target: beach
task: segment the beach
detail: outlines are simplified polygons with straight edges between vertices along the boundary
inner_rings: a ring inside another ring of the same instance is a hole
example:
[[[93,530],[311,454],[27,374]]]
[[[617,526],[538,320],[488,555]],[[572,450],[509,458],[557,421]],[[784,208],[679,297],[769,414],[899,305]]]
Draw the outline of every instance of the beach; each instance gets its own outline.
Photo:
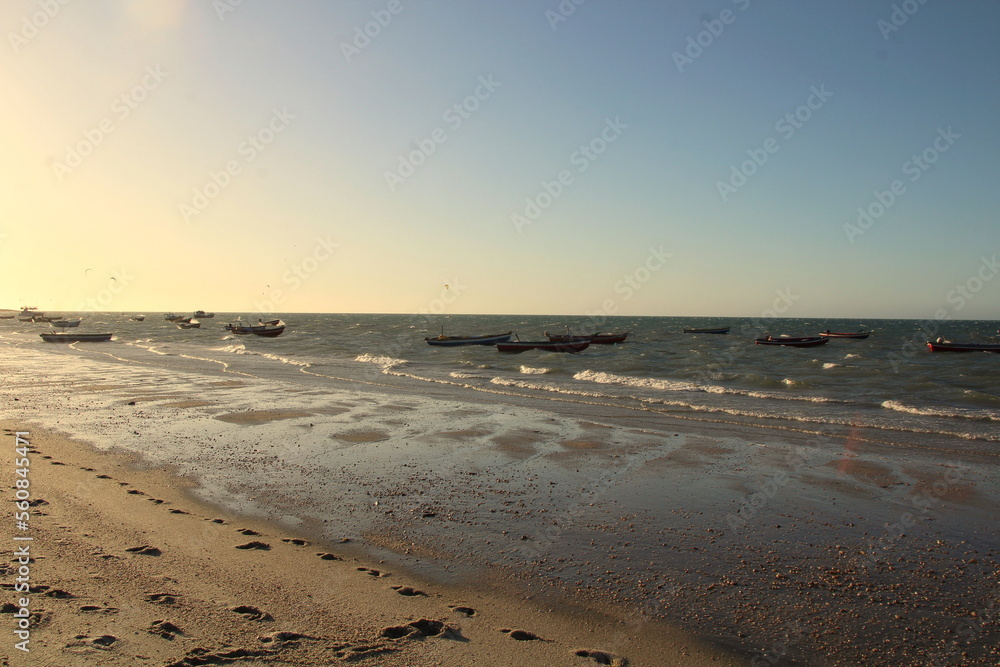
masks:
[[[10,664],[197,664],[259,658],[278,664],[466,665],[877,664],[995,665],[1000,596],[997,531],[997,451],[985,428],[965,437],[892,430],[882,425],[802,417],[778,428],[774,416],[718,403],[718,411],[661,409],[635,392],[628,396],[512,387],[510,380],[469,386],[470,377],[428,382],[411,364],[359,362],[321,365],[272,354],[113,343],[53,350],[16,339],[4,349],[5,428],[30,440],[32,509],[32,655],[11,654]]]

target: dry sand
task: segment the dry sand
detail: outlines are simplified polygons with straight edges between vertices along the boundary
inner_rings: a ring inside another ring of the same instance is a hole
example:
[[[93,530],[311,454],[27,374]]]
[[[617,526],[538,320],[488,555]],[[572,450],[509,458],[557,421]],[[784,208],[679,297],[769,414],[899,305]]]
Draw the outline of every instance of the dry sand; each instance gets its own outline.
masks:
[[[710,648],[683,633],[651,625],[631,626],[600,614],[572,615],[492,587],[488,590],[445,588],[349,555],[345,545],[314,543],[277,526],[229,515],[196,501],[187,492],[189,485],[169,470],[150,468],[124,454],[102,452],[27,424],[7,423],[4,442],[3,500],[13,500],[15,430],[30,430],[29,478],[32,501],[28,530],[18,530],[12,513],[5,513],[7,549],[30,545],[30,594],[14,592],[19,563],[1,564],[4,588],[2,665],[204,665],[248,663],[274,665],[566,665],[734,665],[748,662]],[[28,654],[15,648],[18,600],[28,598],[30,637]],[[31,537],[32,541],[11,541],[14,536]]]

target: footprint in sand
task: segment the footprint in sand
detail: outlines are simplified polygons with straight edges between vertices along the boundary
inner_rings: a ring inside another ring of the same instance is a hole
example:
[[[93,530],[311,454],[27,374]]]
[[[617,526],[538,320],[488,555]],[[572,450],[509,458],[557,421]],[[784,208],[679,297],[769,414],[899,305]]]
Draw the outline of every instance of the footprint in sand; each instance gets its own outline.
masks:
[[[271,549],[270,545],[262,542],[257,541],[253,541],[248,543],[236,546],[235,549],[248,550],[259,550],[268,551]]]
[[[55,598],[60,599],[66,599],[75,598],[76,596],[64,590],[60,589],[51,589],[44,593],[46,596]]]
[[[624,658],[602,651],[580,649],[573,651],[573,654],[580,657],[589,658],[600,665],[605,665],[613,667],[628,667],[628,660]]]
[[[508,634],[513,639],[520,641],[532,641],[534,640],[547,641],[536,635],[535,634],[525,630],[515,629],[500,629],[500,632]]]
[[[126,552],[143,555],[156,556],[160,556],[163,552],[159,549],[149,545],[144,545],[140,546],[125,549]]]
[[[388,576],[388,573],[383,573],[378,570],[365,567],[358,567],[357,570],[365,573],[371,576],[376,577],[381,577]]]
[[[156,504],[163,504],[165,501],[161,499],[150,498],[146,499]]]
[[[147,630],[149,633],[158,635],[167,640],[172,640],[178,635],[184,635],[183,631],[176,625],[166,620],[155,620]]]
[[[247,605],[240,605],[229,608],[230,611],[240,614],[250,620],[261,621],[274,621],[273,617],[268,613],[261,610],[253,606]]]
[[[131,489],[127,491],[128,494],[135,495],[146,495],[145,493],[139,490],[135,489]]]
[[[221,524],[225,524],[227,523],[224,519],[218,518],[214,518],[210,520],[212,523]]]
[[[391,588],[396,591],[400,595],[409,597],[418,596],[428,596],[425,592],[418,590],[408,586],[392,586]]]
[[[281,542],[289,543],[298,546],[308,546],[309,542],[305,540],[297,538],[282,538]]]
[[[170,509],[169,512],[173,514],[189,514],[189,512],[179,509],[173,508],[175,509]]]
[[[257,638],[263,643],[268,644],[287,644],[291,642],[297,642],[298,640],[307,639],[313,640],[318,638],[300,633],[289,631],[278,631]]]
[[[331,553],[317,553],[317,555],[320,559],[327,560],[341,560],[341,558]]]
[[[95,476],[100,479],[113,479],[108,475],[104,474],[100,474],[100,475]]]
[[[258,536],[262,534],[252,529],[241,529],[236,531],[247,536]]]
[[[176,604],[179,595],[172,593],[156,593],[152,594],[145,595],[145,601],[160,604]]]
[[[69,647],[87,645],[103,649],[109,647],[119,639],[112,635],[102,635],[98,637],[90,637],[86,635],[77,635],[73,638],[78,641],[66,645]]]
[[[454,634],[456,631],[451,627],[440,621],[429,619],[420,619],[404,625],[386,627],[381,630],[380,636],[392,639],[398,639],[411,636],[420,637],[426,637],[439,636],[448,633]]]
[[[470,607],[449,605],[449,609],[450,608],[455,612],[466,616],[471,617],[476,615],[476,610]]]

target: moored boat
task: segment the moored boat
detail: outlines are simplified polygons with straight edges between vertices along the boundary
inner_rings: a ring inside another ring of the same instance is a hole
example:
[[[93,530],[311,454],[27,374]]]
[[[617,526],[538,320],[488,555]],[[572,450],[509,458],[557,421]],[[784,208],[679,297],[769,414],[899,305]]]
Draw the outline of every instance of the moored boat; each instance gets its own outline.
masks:
[[[239,335],[246,335],[250,334],[265,337],[276,337],[282,334],[285,329],[285,323],[279,319],[266,322],[259,320],[257,325],[244,325],[239,320],[235,323],[228,324],[224,328],[232,333]]]
[[[59,328],[69,328],[78,327],[83,319],[79,318],[74,320],[70,320],[64,319],[54,320],[50,322],[51,326]]]
[[[505,333],[475,336],[446,336],[442,334],[436,337],[423,338],[429,345],[436,346],[489,345],[495,345],[501,342],[507,342],[513,333],[509,331]]]
[[[617,333],[608,333],[608,334],[597,332],[587,335],[557,334],[551,334],[544,332],[550,342],[557,342],[561,343],[570,342],[580,342],[585,341],[594,344],[617,344],[625,342],[631,332]]]
[[[769,336],[762,338],[755,339],[755,343],[759,345],[777,345],[801,347],[812,347],[826,344],[830,339],[816,336],[817,337],[794,337],[782,335],[777,337]]]
[[[137,316],[133,316],[129,319],[132,321],[139,322],[143,322],[145,318],[145,315],[135,315]]]
[[[45,342],[54,343],[98,342],[103,342],[110,341],[113,335],[112,333],[93,333],[89,334],[71,333],[43,333],[39,335]]]
[[[169,322],[173,322],[175,323],[188,318],[183,315],[178,315],[174,313],[164,313],[164,319]]]
[[[965,352],[982,351],[1000,353],[1000,342],[983,343],[979,342],[951,342],[940,338],[935,341],[927,341],[928,349],[932,352]]]
[[[872,332],[832,332],[828,329],[827,331],[819,333],[819,336],[825,338],[834,338],[857,339],[859,340],[866,339],[870,336]]]
[[[706,328],[687,328],[682,330],[683,333],[706,334],[729,334],[731,327]]]
[[[210,313],[206,313],[205,311],[199,310],[192,315],[196,318],[201,318],[203,319],[214,318],[215,314],[214,312]]]
[[[194,318],[185,318],[174,323],[179,327],[177,328],[186,329],[200,328],[201,322]]]
[[[510,353],[519,353],[534,349],[550,352],[557,352],[576,353],[586,349],[591,343],[587,340],[581,341],[558,342],[548,341],[538,341],[534,342],[524,341],[510,341],[502,343],[498,343],[496,346],[499,352]]]

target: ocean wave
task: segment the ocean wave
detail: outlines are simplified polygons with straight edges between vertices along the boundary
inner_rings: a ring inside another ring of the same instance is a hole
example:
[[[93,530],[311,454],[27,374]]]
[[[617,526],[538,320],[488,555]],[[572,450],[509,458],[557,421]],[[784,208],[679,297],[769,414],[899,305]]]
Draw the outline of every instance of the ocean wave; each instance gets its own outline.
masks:
[[[553,373],[554,372],[552,369],[543,367],[539,368],[522,365],[519,370],[521,374],[532,375],[537,375]]]
[[[382,366],[388,368],[408,363],[408,361],[404,359],[398,359],[385,355],[380,355],[368,353],[365,353],[356,357],[354,361],[365,363],[369,363]]]
[[[933,407],[927,406],[921,407],[905,404],[899,401],[887,400],[882,403],[881,407],[889,410],[922,416],[969,419],[979,421],[1000,421],[1000,412],[992,410],[976,410],[957,407]]]
[[[835,363],[829,362],[822,364],[822,369],[830,369],[840,367],[844,367],[842,366],[844,365]]]

